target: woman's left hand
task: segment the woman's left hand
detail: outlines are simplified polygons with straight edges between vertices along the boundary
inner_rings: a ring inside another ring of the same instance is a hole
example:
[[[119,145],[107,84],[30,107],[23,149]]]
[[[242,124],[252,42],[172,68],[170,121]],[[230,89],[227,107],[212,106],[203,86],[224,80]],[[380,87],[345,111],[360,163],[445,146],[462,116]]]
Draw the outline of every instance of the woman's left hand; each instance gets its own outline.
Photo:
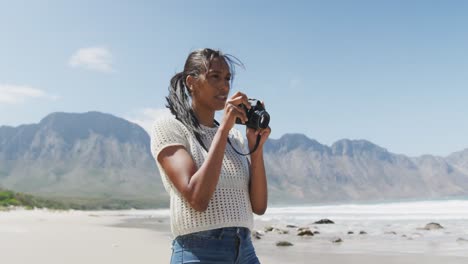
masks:
[[[256,141],[257,139],[257,135],[259,135],[261,136],[260,141],[258,147],[258,149],[261,149],[268,138],[271,132],[271,128],[269,127],[268,127],[263,129],[263,128],[256,130],[252,128],[247,128],[246,136],[247,136],[248,143],[249,147],[249,151],[251,151],[255,146]]]
[[[255,146],[256,141],[257,139],[257,135],[261,135],[260,141],[257,149],[261,149],[268,138],[271,132],[271,128],[269,126],[266,128],[261,128],[257,130],[247,127],[246,134],[247,139],[248,141],[249,151],[251,151]],[[265,108],[263,101],[262,103],[263,107]]]

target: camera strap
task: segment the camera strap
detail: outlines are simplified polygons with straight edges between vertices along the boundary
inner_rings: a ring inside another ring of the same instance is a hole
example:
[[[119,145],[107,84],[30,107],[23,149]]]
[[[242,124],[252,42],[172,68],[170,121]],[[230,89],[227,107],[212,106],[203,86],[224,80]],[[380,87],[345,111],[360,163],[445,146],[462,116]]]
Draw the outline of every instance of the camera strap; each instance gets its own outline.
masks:
[[[261,137],[261,135],[257,135],[257,137],[256,142],[254,147],[249,153],[245,154],[240,152],[235,148],[234,147],[229,139],[228,137],[228,142],[229,144],[236,153],[243,156],[246,156],[251,154],[257,150]]]
[[[262,135],[257,135],[256,142],[254,147],[250,152],[245,154],[238,151],[233,145],[228,136],[227,140],[232,149],[238,154],[244,156],[250,155],[256,151],[260,142],[261,136]],[[214,124],[219,127],[219,125],[220,125],[218,121],[214,120]]]

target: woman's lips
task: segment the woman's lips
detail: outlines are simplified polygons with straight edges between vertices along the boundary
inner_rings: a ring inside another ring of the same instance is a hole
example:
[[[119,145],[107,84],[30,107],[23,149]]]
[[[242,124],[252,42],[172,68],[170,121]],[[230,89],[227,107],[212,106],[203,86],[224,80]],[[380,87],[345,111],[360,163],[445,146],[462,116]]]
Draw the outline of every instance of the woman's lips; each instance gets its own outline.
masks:
[[[226,101],[227,100],[227,96],[221,95],[217,95],[219,96],[214,97],[219,100]]]

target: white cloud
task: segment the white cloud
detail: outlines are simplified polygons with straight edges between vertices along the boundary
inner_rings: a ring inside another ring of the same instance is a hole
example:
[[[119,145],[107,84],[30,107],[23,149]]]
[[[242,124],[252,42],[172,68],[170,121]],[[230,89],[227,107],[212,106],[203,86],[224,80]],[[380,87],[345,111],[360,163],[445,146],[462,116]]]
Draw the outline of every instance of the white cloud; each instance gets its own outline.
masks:
[[[11,104],[15,104],[22,103],[29,99],[39,98],[43,98],[51,100],[56,100],[60,98],[57,96],[49,95],[43,91],[39,89],[24,85],[0,84],[0,103]]]
[[[87,48],[82,48],[76,51],[72,56],[69,61],[69,66],[74,67],[81,67],[86,69],[91,70],[108,73],[114,72],[112,65],[112,59],[113,57],[111,53],[107,48],[103,47],[91,47]]]
[[[157,119],[168,116],[171,116],[169,109],[165,108],[164,109],[150,108],[143,108],[145,109],[140,109],[131,114],[130,114],[125,117],[124,118],[130,121],[139,125],[143,128],[149,133],[153,124]]]

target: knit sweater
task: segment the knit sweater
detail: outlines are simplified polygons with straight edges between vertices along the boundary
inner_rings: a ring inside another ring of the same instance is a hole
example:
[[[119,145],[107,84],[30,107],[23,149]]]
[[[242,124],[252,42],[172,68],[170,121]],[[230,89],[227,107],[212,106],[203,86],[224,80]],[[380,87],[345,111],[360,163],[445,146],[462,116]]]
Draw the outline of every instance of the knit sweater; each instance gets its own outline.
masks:
[[[171,146],[183,146],[191,156],[196,166],[200,169],[208,154],[196,139],[194,134],[187,129],[181,122],[172,117],[158,119],[152,127],[151,136],[151,152],[157,163],[164,186],[170,197],[171,230],[174,236],[224,227],[244,227],[252,229],[253,225],[253,216],[248,187],[250,178],[248,162],[246,158],[235,153],[231,146],[227,145],[217,186],[209,202],[208,207],[204,212],[195,211],[172,183],[161,166],[157,159],[159,153],[165,148]],[[229,138],[233,146],[238,150],[245,151],[243,136],[236,129],[232,129],[229,134]],[[219,127],[212,128],[201,125],[205,134],[201,138],[208,150]]]

